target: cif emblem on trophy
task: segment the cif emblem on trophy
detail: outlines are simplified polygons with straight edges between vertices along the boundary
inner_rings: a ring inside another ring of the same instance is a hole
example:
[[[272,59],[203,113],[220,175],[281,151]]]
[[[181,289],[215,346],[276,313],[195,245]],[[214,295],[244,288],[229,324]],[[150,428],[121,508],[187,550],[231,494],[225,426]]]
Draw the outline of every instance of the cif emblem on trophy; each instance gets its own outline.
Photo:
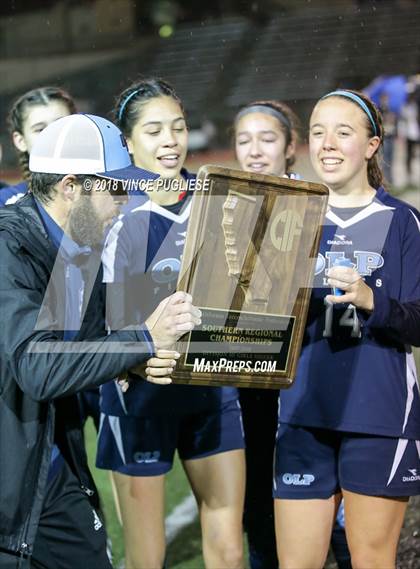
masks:
[[[195,192],[177,290],[185,290],[192,295],[194,304],[203,311],[202,324],[184,337],[177,345],[177,349],[182,355],[173,376],[173,381],[211,385],[228,385],[276,388],[289,386],[294,378],[304,330],[322,224],[327,205],[328,191],[324,185],[239,171],[213,166],[203,166],[198,173],[198,179],[208,191]]]
[[[256,198],[233,191],[229,191],[223,210],[222,226],[225,239],[225,253],[229,276],[236,277],[245,297],[243,307],[247,309],[266,312],[274,281],[280,279],[284,268],[278,261],[277,251],[290,252],[293,248],[293,240],[301,235],[303,223],[302,219],[298,213],[291,210],[281,210],[280,200],[268,198],[265,207],[261,208],[255,226],[258,232],[264,235],[267,231],[267,224],[271,224],[268,230],[268,238],[263,246],[257,235],[254,240],[249,234],[252,223],[251,213],[253,209],[250,205],[255,206]],[[279,236],[280,226],[283,230],[283,235]],[[248,242],[243,239],[244,234],[249,238]]]

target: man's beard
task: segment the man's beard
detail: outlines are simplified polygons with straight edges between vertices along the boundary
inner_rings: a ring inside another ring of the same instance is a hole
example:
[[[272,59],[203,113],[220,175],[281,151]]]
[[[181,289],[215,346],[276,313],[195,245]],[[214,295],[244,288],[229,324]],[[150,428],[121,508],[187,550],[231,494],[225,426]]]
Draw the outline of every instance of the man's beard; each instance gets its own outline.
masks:
[[[103,224],[93,206],[89,195],[84,195],[74,204],[69,217],[69,230],[71,238],[80,246],[87,246],[94,247],[102,244],[104,237],[104,229]]]

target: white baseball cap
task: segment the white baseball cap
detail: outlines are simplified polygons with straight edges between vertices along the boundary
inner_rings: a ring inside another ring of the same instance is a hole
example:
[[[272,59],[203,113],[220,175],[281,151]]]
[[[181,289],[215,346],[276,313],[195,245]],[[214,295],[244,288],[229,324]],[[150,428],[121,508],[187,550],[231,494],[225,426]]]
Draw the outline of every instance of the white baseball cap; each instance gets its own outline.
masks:
[[[115,179],[157,179],[158,175],[134,166],[131,160],[123,134],[113,123],[101,117],[88,114],[73,114],[56,120],[48,125],[37,137],[30,153],[29,166],[30,171],[55,174],[88,174]]]

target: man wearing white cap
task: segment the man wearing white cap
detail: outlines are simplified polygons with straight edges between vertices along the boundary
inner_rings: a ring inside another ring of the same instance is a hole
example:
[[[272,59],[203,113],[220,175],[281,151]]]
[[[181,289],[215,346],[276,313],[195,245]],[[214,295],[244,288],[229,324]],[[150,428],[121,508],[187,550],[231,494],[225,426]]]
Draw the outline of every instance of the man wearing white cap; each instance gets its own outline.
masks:
[[[76,392],[100,385],[147,361],[150,380],[167,383],[173,364],[173,352],[164,353],[180,336],[200,322],[200,311],[192,306],[189,295],[179,292],[166,299],[141,327],[121,330],[106,334],[104,296],[100,258],[104,228],[118,212],[118,203],[121,199],[120,184],[113,180],[154,179],[155,175],[133,167],[121,133],[111,122],[93,115],[73,115],[54,121],[39,136],[30,155],[31,193],[0,212],[0,264],[1,268],[0,303],[2,328],[0,345],[0,568],[79,569],[112,568],[106,554],[106,534],[96,510],[96,495],[85,457]]]

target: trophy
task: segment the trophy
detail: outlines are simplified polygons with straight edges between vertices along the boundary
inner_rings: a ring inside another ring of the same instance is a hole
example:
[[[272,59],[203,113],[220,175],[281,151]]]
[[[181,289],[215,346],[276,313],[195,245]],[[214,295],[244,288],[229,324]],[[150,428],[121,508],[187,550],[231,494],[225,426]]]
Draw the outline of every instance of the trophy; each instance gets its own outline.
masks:
[[[177,289],[189,292],[202,312],[202,323],[178,342],[176,348],[182,355],[172,376],[175,383],[277,388],[290,386],[294,379],[303,337],[323,220],[327,206],[328,190],[324,185],[267,175],[255,174],[210,165],[200,168],[197,186],[206,190],[195,191]]]

